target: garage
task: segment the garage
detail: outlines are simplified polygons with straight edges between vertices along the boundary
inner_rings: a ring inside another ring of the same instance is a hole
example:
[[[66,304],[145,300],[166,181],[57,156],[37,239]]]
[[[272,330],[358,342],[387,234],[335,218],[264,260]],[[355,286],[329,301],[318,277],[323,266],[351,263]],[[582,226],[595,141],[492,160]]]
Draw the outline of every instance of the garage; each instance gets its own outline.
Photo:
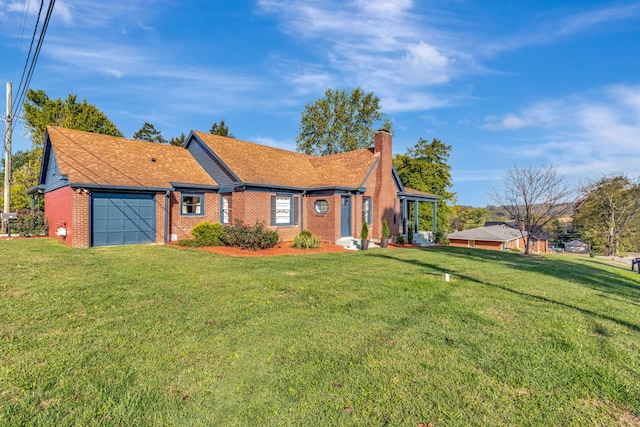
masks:
[[[156,216],[155,195],[144,193],[122,193],[96,192],[91,195],[91,246],[125,245],[130,244],[152,243],[156,242]]]

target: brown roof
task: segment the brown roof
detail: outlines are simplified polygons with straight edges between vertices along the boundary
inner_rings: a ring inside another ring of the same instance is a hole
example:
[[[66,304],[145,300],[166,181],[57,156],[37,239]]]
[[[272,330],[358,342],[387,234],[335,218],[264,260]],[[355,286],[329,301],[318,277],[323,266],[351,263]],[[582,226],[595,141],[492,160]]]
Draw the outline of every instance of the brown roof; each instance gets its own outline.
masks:
[[[216,185],[216,183],[187,150],[181,147],[128,139],[51,126],[47,126],[47,130],[61,175],[66,175],[72,184],[85,184],[142,187],[171,188],[171,182],[187,183],[201,185]]]
[[[438,197],[438,196],[428,193],[419,190],[411,189],[413,188],[404,187],[405,193],[431,197]]]
[[[327,156],[319,157],[266,146],[202,132],[193,131],[244,183],[278,185],[282,186],[314,188],[332,186],[359,188],[362,184],[378,156],[368,149],[364,149]]]

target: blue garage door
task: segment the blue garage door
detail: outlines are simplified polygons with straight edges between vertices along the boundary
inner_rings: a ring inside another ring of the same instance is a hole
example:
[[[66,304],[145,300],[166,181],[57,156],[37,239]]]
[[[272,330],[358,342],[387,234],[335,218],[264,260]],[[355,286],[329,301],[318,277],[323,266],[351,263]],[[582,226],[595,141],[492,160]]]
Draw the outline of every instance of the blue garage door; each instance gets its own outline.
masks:
[[[155,242],[156,214],[154,194],[119,193],[92,193],[92,246],[121,245],[132,244],[151,243]]]

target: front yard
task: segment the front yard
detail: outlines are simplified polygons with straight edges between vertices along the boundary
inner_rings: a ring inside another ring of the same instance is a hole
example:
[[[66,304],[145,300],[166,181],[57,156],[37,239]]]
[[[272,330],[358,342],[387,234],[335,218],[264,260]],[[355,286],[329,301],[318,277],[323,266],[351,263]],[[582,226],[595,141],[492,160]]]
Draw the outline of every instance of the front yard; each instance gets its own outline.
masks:
[[[234,258],[205,252],[158,246],[69,249],[49,239],[0,240],[0,425],[239,425],[436,425],[640,425],[640,274],[593,259],[551,255],[536,258],[507,253],[457,248],[399,249],[262,258]]]

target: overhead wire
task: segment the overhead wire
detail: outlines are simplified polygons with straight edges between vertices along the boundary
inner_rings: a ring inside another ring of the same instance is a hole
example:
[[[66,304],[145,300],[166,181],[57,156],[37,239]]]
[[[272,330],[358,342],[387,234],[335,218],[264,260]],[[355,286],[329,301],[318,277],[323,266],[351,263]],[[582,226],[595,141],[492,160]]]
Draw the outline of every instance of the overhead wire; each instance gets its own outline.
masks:
[[[23,85],[19,87],[18,96],[16,99],[16,103],[14,106],[15,109],[11,117],[18,117],[22,109],[22,103],[30,84],[36,64],[37,63],[44,39],[51,17],[54,5],[55,5],[55,0],[50,0],[49,4],[35,50],[26,78]]]
[[[28,0],[24,2],[23,13],[23,17],[19,35],[17,39],[17,43],[15,53],[12,69],[10,76],[10,81],[14,80],[15,74],[16,69],[24,35],[28,13],[29,7],[32,0]]]

